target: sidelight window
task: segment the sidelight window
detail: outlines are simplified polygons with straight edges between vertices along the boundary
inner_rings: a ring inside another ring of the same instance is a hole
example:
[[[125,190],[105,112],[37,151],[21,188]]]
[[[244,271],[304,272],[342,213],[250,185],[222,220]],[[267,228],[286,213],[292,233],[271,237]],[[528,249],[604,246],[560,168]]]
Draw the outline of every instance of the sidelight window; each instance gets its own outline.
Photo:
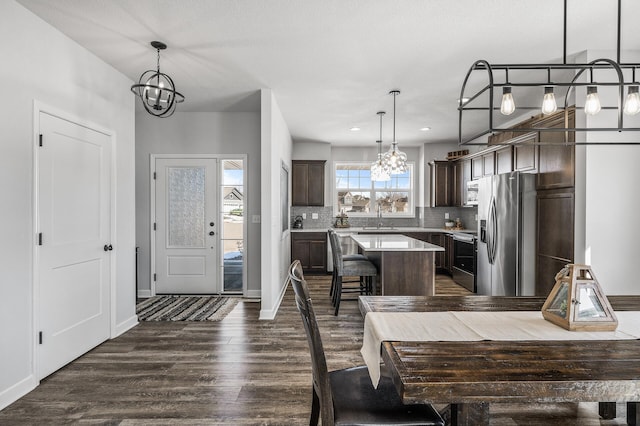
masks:
[[[221,238],[223,259],[221,264],[223,269],[223,292],[243,292],[243,275],[245,260],[244,235],[245,229],[244,225],[245,215],[244,161],[240,159],[232,160],[221,160],[222,170],[221,188],[220,192],[221,200],[219,204],[221,208],[222,225],[221,230]]]

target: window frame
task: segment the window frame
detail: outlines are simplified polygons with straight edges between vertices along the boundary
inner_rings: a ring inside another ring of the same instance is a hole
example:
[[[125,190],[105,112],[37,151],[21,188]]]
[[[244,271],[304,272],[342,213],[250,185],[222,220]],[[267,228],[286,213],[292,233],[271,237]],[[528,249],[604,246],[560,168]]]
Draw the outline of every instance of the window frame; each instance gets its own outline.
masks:
[[[387,188],[380,189],[375,187],[375,182],[371,180],[371,185],[369,189],[361,188],[357,189],[371,193],[371,199],[376,200],[376,193],[389,192],[404,192],[408,193],[408,205],[407,212],[383,212],[385,218],[416,218],[415,209],[416,202],[415,183],[415,162],[411,161],[407,161],[407,165],[409,172],[409,188],[395,189],[390,190]],[[339,166],[349,165],[370,167],[371,162],[353,160],[351,161],[334,161],[332,175],[332,194],[334,217],[341,213],[338,201],[338,193],[342,190],[337,187],[337,173]],[[366,218],[377,217],[377,212],[374,210],[366,213],[348,212],[349,217],[354,217]]]

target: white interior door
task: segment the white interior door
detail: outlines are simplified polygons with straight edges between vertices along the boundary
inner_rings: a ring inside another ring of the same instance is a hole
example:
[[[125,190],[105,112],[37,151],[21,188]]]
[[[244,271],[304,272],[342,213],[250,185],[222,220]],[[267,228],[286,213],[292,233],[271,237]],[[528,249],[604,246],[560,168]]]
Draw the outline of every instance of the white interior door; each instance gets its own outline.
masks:
[[[37,149],[38,176],[37,187],[37,227],[40,239],[37,251],[38,294],[36,310],[41,337],[38,349],[38,377],[43,378],[109,338],[110,322],[110,252],[111,141],[109,136],[79,125],[41,112],[39,117],[42,146]]]
[[[156,224],[156,247],[155,284],[156,294],[209,294],[221,292],[218,266],[217,205],[217,160],[209,158],[169,159],[156,159],[156,204],[155,208]]]

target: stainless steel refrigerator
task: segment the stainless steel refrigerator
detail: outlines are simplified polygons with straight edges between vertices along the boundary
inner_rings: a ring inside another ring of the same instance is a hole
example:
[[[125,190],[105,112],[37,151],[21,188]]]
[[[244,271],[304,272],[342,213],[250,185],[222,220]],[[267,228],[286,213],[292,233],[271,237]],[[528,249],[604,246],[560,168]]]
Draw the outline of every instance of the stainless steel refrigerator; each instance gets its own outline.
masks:
[[[478,229],[477,252],[477,294],[499,296],[521,296],[534,295],[535,287],[535,242],[536,206],[535,175],[514,172],[487,177],[480,180],[478,186]]]

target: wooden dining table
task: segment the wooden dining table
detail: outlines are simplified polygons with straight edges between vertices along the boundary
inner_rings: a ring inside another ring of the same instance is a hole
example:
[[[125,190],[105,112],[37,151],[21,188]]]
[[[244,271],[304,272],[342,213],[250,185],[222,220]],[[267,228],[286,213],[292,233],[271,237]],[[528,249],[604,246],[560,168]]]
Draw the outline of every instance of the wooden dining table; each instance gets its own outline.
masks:
[[[453,425],[489,425],[489,404],[494,403],[528,403],[599,402],[599,414],[606,419],[616,418],[616,402],[627,402],[627,423],[633,425],[640,423],[640,339],[623,340],[533,340],[431,341],[427,342],[383,341],[381,347],[381,357],[403,401],[408,404],[417,403],[448,404],[448,409],[442,414]],[[370,312],[436,312],[459,311],[525,311],[540,310],[546,298],[538,297],[464,296],[360,296],[359,305],[363,317]],[[615,311],[640,311],[640,296],[608,296],[609,301]]]

